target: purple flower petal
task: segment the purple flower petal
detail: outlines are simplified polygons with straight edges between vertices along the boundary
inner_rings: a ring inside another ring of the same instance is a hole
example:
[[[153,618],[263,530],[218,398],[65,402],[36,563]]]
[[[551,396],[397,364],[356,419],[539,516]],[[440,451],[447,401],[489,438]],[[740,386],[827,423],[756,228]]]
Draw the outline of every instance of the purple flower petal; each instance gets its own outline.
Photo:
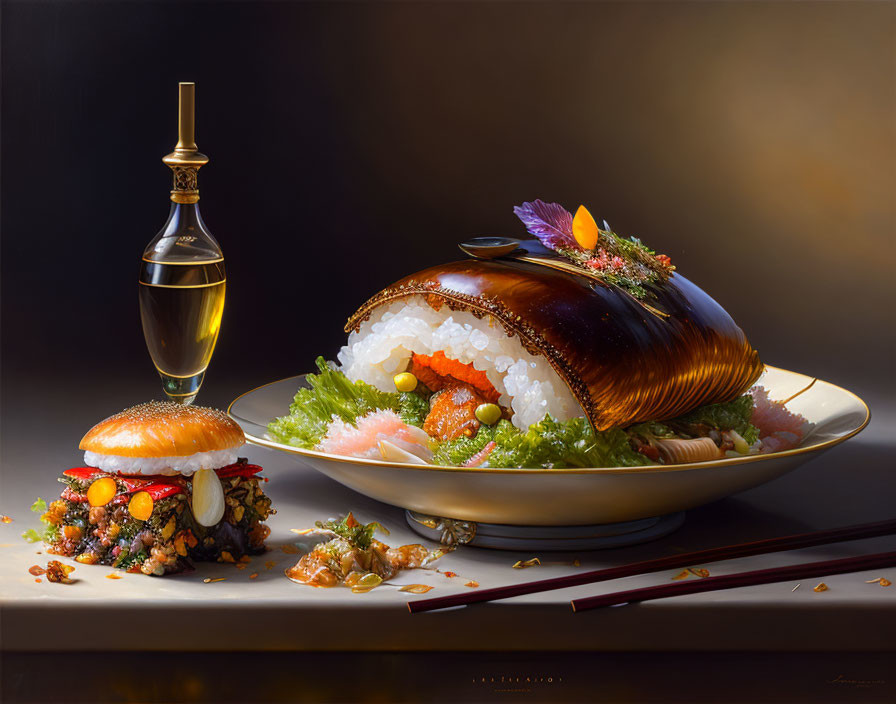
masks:
[[[552,249],[567,248],[581,249],[573,235],[573,215],[559,204],[547,203],[537,199],[533,202],[527,202],[514,208],[514,212],[521,220],[529,232],[535,236],[547,247]]]

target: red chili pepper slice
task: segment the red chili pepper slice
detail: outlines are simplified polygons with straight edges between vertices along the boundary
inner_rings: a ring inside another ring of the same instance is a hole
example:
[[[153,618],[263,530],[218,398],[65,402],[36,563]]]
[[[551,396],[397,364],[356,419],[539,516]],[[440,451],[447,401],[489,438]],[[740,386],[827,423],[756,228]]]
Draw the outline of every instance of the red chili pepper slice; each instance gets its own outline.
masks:
[[[176,476],[169,478],[164,476],[140,477],[114,475],[92,467],[80,467],[67,470],[63,474],[83,481],[87,481],[100,476],[111,476],[126,487],[126,491],[117,495],[110,503],[118,505],[128,500],[127,495],[140,490],[144,490],[148,492],[154,501],[184,492],[183,478]],[[67,487],[62,493],[62,498],[77,503],[82,503],[88,500],[86,494],[76,492]]]
[[[153,484],[160,483],[157,477],[142,478],[127,476],[113,475],[115,479],[124,484],[128,491],[131,492]]]
[[[168,484],[154,484],[141,487],[141,491],[146,491],[154,501],[157,501],[183,492],[183,488],[181,486]]]
[[[103,471],[93,467],[79,467],[66,470],[63,474],[81,480],[89,480],[95,476],[107,474]]]
[[[263,471],[263,468],[257,465],[238,462],[234,464],[217,469],[216,473],[219,478],[244,477],[250,477]]]

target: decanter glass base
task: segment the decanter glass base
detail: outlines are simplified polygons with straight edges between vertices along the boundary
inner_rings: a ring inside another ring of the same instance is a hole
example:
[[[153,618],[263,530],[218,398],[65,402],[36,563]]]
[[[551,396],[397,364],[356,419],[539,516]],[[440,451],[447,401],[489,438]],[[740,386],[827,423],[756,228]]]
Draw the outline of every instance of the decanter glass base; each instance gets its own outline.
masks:
[[[175,377],[159,372],[164,391],[169,400],[184,405],[191,405],[198,393],[202,384],[205,372],[204,371],[190,377]]]

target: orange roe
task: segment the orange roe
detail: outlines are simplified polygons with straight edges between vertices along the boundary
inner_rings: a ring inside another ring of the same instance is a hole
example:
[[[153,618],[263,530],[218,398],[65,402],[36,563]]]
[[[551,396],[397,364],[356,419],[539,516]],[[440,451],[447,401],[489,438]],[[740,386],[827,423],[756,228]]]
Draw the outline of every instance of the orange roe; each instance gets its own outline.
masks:
[[[485,372],[474,369],[472,362],[464,364],[456,360],[447,358],[441,350],[432,355],[414,354],[408,371],[412,373],[432,391],[439,391],[453,381],[460,381],[474,387],[488,402],[497,403],[501,395],[489,381]]]

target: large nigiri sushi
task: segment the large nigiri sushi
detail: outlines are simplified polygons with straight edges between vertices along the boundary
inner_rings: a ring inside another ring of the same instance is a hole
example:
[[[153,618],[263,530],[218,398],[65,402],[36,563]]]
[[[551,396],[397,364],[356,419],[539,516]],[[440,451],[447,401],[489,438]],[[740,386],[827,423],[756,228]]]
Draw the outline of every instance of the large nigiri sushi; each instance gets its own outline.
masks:
[[[559,205],[535,201],[515,209],[537,240],[525,240],[494,258],[477,257],[430,268],[403,278],[366,301],[347,323],[348,342],[338,354],[338,366],[320,364],[321,375],[297,395],[289,416],[271,422],[270,435],[282,441],[338,454],[373,458],[377,447],[384,459],[470,466],[509,467],[607,466],[702,460],[762,450],[758,429],[750,423],[754,398],[747,393],[762,372],[762,363],[743,332],[717,302],[674,270],[669,258],[597,225],[584,207],[574,216]],[[403,460],[391,439],[400,438],[415,460]],[[407,428],[423,429],[428,444]],[[391,416],[371,416],[378,409],[389,409]],[[364,430],[346,433],[346,424]]]

